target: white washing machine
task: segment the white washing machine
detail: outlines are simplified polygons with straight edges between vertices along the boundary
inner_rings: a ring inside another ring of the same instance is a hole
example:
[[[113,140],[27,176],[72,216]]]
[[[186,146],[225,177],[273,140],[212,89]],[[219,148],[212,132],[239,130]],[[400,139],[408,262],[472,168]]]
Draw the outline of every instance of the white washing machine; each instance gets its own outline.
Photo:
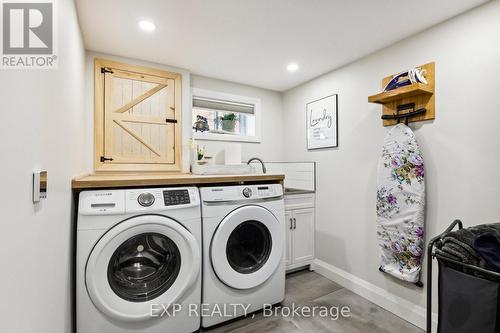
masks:
[[[163,188],[87,191],[80,193],[77,226],[76,296],[77,314],[77,333],[119,333],[137,331],[144,333],[191,332],[199,329],[201,318],[189,309],[190,304],[199,305],[201,300],[201,218],[199,192],[196,187],[183,188]]]
[[[282,186],[278,184],[263,185],[208,187],[200,188],[202,202],[203,244],[203,278],[202,299],[203,307],[201,313],[203,327],[209,327],[234,318],[259,310],[266,304],[277,304],[285,298],[285,269],[284,260],[285,238],[285,226],[284,207]]]

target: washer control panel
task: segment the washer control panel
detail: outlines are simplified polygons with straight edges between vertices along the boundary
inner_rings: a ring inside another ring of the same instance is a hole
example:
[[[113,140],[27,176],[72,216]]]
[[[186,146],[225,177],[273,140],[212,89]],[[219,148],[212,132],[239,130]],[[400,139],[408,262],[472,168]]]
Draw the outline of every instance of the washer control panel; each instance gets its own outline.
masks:
[[[150,188],[134,189],[82,191],[79,196],[79,202],[78,215],[113,215],[122,214],[130,212],[159,212],[172,209],[180,209],[200,206],[200,197],[198,188],[194,187],[173,187],[171,188]]]
[[[150,212],[168,209],[176,209],[195,206],[200,204],[199,193],[197,188],[191,187],[186,187],[182,188],[159,188],[139,189],[125,190],[125,204],[127,212],[146,211]]]
[[[186,189],[182,189],[180,190],[164,190],[163,193],[163,197],[165,206],[179,205],[186,204],[191,204],[189,191]]]

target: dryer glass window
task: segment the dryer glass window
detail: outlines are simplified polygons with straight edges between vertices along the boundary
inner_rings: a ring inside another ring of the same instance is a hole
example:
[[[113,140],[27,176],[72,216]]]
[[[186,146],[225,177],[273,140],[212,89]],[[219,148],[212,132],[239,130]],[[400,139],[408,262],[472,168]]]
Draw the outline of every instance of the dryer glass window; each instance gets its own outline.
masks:
[[[116,249],[109,262],[107,275],[109,283],[112,289],[117,295],[123,299],[134,302],[141,302],[153,299],[164,293],[175,281],[179,273],[181,262],[180,253],[176,244],[169,238],[164,235],[156,233],[143,233],[130,238]]]
[[[258,221],[250,220],[242,223],[237,226],[230,235],[226,247],[226,255],[229,263],[233,269],[242,274],[250,274],[260,269],[266,262],[270,255],[272,244],[271,234],[265,225]]]

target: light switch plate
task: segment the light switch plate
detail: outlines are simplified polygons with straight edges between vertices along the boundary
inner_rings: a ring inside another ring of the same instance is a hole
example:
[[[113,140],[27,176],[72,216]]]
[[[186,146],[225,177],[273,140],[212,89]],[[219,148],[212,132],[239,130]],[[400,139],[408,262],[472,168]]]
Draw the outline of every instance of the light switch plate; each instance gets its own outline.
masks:
[[[36,203],[43,199],[47,197],[47,171],[35,171],[33,174],[33,202]]]

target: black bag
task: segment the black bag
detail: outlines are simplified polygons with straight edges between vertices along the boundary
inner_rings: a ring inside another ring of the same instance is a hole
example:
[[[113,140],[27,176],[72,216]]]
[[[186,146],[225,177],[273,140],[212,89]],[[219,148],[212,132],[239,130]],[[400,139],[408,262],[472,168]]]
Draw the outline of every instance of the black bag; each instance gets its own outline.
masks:
[[[500,282],[490,280],[467,274],[449,267],[438,260],[439,264],[439,278],[438,282],[439,308],[438,310],[439,314],[438,333],[499,333],[500,329],[499,316]]]

